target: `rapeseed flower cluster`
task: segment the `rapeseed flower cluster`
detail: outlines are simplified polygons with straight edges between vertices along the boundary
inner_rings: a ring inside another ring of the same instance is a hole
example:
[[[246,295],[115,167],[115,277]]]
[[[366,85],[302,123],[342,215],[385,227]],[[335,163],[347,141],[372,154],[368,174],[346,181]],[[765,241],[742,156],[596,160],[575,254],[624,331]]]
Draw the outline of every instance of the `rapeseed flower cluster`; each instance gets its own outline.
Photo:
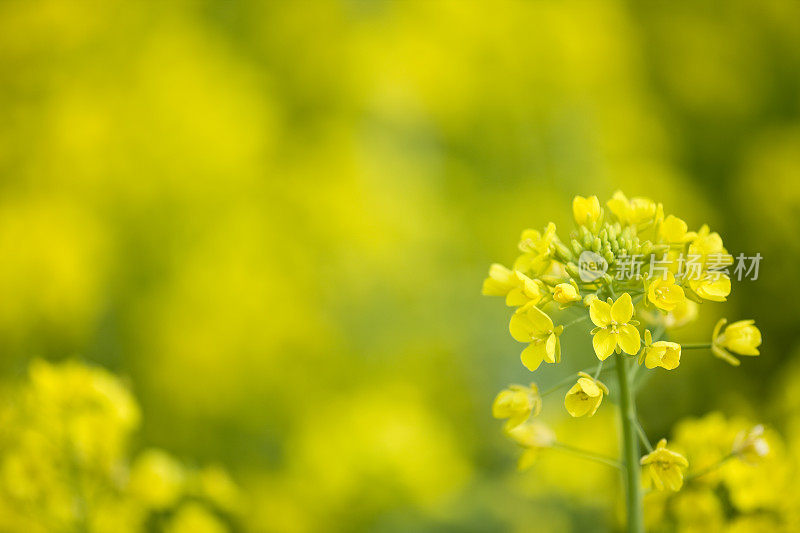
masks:
[[[635,531],[641,530],[641,493],[639,468],[643,469],[645,483],[657,490],[680,491],[691,462],[663,438],[653,449],[637,418],[634,400],[635,373],[658,369],[675,372],[685,350],[705,349],[732,365],[740,364],[735,355],[758,355],[762,335],[752,320],[740,320],[721,330],[727,322],[722,318],[713,332],[711,342],[684,344],[668,339],[669,331],[696,319],[702,302],[725,302],[732,289],[728,268],[734,262],[719,234],[705,225],[692,232],[685,221],[674,215],[665,213],[663,205],[644,197],[628,198],[619,190],[603,206],[596,196],[573,198],[572,209],[576,227],[566,235],[559,235],[552,221],[542,230],[523,230],[518,248],[521,253],[509,267],[493,263],[483,286],[483,294],[504,297],[507,306],[515,308],[508,325],[512,338],[527,345],[520,354],[522,365],[533,373],[544,363],[556,365],[568,357],[573,361],[584,358],[582,345],[562,346],[561,337],[566,328],[580,328],[592,337],[588,367],[541,394],[535,382],[529,386],[513,385],[496,396],[492,415],[507,420],[504,429],[525,451],[520,465],[528,466],[543,447],[585,453],[560,444],[557,439],[532,420],[540,412],[543,398],[563,386],[573,383],[563,398],[564,408],[573,417],[594,416],[606,396],[619,404],[623,420],[624,462],[595,457],[627,470],[629,529]],[[750,436],[742,440],[738,457],[757,455],[764,449],[757,436]],[[613,369],[616,373],[616,388],[613,393],[598,377]],[[643,456],[639,451],[639,442],[648,451]]]
[[[241,491],[221,467],[189,468],[161,449],[145,450],[131,459],[130,450],[131,440],[141,421],[140,409],[133,395],[119,379],[104,369],[73,361],[55,364],[36,359],[30,366],[27,382],[15,388],[0,410],[3,430],[0,434],[0,529],[7,531],[57,532],[64,531],[115,532],[159,531],[177,533],[213,533],[231,531],[241,511]]]

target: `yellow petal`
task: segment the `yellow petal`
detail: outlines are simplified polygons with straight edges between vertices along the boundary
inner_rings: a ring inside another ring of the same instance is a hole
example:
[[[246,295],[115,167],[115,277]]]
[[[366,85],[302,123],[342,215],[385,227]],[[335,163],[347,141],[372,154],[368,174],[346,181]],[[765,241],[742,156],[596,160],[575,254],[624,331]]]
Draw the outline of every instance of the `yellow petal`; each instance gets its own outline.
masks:
[[[628,324],[619,327],[618,343],[621,349],[626,353],[630,355],[634,355],[637,354],[641,346],[640,334],[638,330],[635,326]]]
[[[619,324],[625,324],[632,318],[634,309],[631,297],[629,293],[623,293],[614,303],[611,307],[611,316],[613,320]]]
[[[613,352],[617,344],[617,335],[606,329],[601,329],[593,336],[593,347],[598,358],[602,361],[609,357]]]
[[[592,300],[590,307],[590,318],[595,325],[601,327],[607,327],[611,322],[611,306],[607,303],[597,298]]]
[[[528,313],[517,313],[512,316],[509,323],[509,331],[514,339],[519,342],[529,342],[533,339],[532,334],[534,330],[534,327],[529,317]]]
[[[544,342],[537,342],[531,344],[521,352],[521,361],[526,368],[531,371],[536,371],[546,356],[546,347]]]

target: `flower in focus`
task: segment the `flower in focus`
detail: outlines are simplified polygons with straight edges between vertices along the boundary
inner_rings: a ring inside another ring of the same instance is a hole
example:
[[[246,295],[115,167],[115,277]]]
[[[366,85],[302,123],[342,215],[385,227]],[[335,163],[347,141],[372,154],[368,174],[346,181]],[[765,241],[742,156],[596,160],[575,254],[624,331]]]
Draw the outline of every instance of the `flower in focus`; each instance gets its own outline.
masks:
[[[567,392],[564,402],[565,407],[571,416],[576,417],[580,417],[586,415],[593,416],[601,404],[604,393],[608,394],[608,388],[601,382],[595,379],[583,372],[579,372],[579,377],[576,384]]]
[[[739,355],[756,356],[760,354],[758,348],[762,341],[760,330],[754,324],[754,320],[743,320],[732,323],[725,328],[724,332],[720,333],[723,326],[727,323],[727,319],[720,319],[715,326],[712,336],[712,353],[716,356],[737,367],[741,363],[731,352]]]
[[[560,361],[561,350],[559,336],[563,330],[562,326],[555,327],[549,316],[535,306],[529,306],[515,313],[510,322],[509,329],[513,338],[519,342],[529,342],[529,346],[523,350],[521,357],[522,363],[531,371],[536,370],[542,362],[555,363]]]
[[[640,355],[640,364],[643,362],[648,369],[659,367],[669,370],[673,370],[679,366],[681,353],[681,347],[678,343],[667,341],[662,341],[652,342],[652,335],[650,330],[645,330],[645,348]]]
[[[546,425],[537,421],[524,423],[507,431],[508,436],[518,444],[523,447],[525,451],[518,461],[518,468],[521,470],[528,468],[533,464],[538,456],[540,450],[551,447],[555,444],[556,440],[554,432]]]
[[[492,413],[494,418],[503,419],[508,419],[506,425],[506,429],[511,429],[526,421],[531,415],[537,416],[541,410],[542,404],[542,400],[536,385],[533,382],[528,388],[520,385],[510,385],[509,388],[500,392],[495,399],[492,408]]]
[[[572,208],[575,221],[579,226],[588,226],[597,221],[602,214],[599,202],[597,196],[591,196],[587,198],[580,196],[575,196],[572,203]]]
[[[647,297],[648,301],[658,308],[665,311],[673,311],[677,305],[685,301],[685,295],[683,290],[679,285],[675,284],[675,279],[672,272],[667,272],[666,278],[658,276],[650,280],[647,290]]]
[[[656,205],[651,199],[637,197],[629,200],[623,192],[618,190],[607,203],[607,205],[611,211],[619,220],[623,224],[638,224],[654,217],[656,213]]]
[[[574,302],[580,301],[582,300],[576,283],[572,279],[570,283],[561,283],[555,286],[553,293],[553,300],[561,304],[568,304]]]
[[[684,473],[688,466],[688,461],[681,455],[666,448],[666,439],[661,439],[658,443],[656,449],[643,457],[640,462],[644,468],[646,481],[652,482],[658,490],[668,489],[674,491],[679,491],[682,485]]]
[[[639,323],[632,320],[634,309],[631,298],[629,293],[623,293],[613,304],[597,299],[591,301],[590,308],[590,318],[597,327],[592,332],[594,349],[597,356],[602,362],[618,348],[631,355],[637,354],[641,345],[641,340],[639,332],[635,325]]]

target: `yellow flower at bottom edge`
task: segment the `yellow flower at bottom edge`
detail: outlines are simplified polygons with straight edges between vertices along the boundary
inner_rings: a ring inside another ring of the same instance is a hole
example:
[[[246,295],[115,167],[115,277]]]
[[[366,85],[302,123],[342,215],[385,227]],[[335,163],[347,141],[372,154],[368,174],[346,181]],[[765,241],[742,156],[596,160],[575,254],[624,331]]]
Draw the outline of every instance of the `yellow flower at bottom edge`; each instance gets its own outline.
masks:
[[[732,323],[725,328],[724,332],[720,333],[723,326],[727,323],[727,319],[720,319],[716,325],[712,334],[712,353],[716,356],[735,366],[739,365],[740,361],[730,353],[748,356],[758,356],[760,353],[758,349],[762,341],[761,332],[754,324],[754,320],[743,320]]]
[[[652,452],[642,457],[640,462],[644,469],[646,482],[652,482],[657,490],[662,490],[666,489],[674,491],[678,491],[682,487],[684,473],[688,466],[688,461],[681,455],[666,448],[666,439],[661,439],[658,443],[656,449]]]
[[[579,196],[574,196],[572,204],[573,213],[575,221],[578,225],[587,226],[599,219],[602,213],[597,195],[586,198]]]
[[[560,361],[561,350],[559,336],[563,330],[563,326],[555,327],[550,317],[534,305],[521,308],[510,320],[509,329],[512,337],[519,342],[529,342],[529,346],[523,350],[521,357],[522,363],[531,371],[535,371],[544,360],[550,363],[555,363]]]
[[[634,308],[630,294],[624,293],[612,304],[596,299],[591,301],[590,308],[590,319],[598,327],[592,330],[593,338],[593,347],[598,358],[602,361],[610,356],[618,348],[630,355],[638,354],[641,344],[641,337],[636,326],[637,322],[632,320]]]
[[[531,415],[537,416],[541,410],[542,404],[542,400],[536,384],[532,383],[529,388],[521,385],[510,385],[509,388],[502,391],[498,394],[493,403],[492,412],[494,418],[503,419],[508,419],[506,425],[506,429],[511,429],[526,421]]]
[[[583,372],[579,372],[579,377],[576,384],[567,392],[564,402],[565,407],[571,416],[576,417],[580,417],[586,415],[593,416],[599,407],[602,401],[604,393],[608,394],[608,388],[601,382],[595,379]]]

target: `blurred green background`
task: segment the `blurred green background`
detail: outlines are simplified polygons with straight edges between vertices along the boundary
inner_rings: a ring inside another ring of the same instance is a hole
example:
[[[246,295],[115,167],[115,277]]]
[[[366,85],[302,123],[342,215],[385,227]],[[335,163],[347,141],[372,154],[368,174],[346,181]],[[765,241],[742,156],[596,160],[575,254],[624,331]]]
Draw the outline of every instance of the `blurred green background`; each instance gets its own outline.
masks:
[[[143,407],[143,425],[136,445],[163,447],[187,461],[222,463],[231,471],[253,504],[244,526],[253,531],[558,531],[616,522],[619,501],[615,476],[587,465],[545,461],[528,474],[513,471],[517,451],[504,439],[489,410],[494,394],[508,383],[532,379],[519,362],[519,346],[507,333],[508,312],[500,302],[480,297],[480,284],[491,262],[511,263],[520,230],[553,221],[564,229],[571,224],[570,200],[574,194],[608,196],[616,189],[653,198],[694,227],[708,221],[732,253],[763,254],[759,280],[735,284],[729,304],[704,304],[701,319],[684,337],[706,339],[716,318],[755,318],[765,337],[762,356],[733,369],[704,352],[687,353],[675,375],[657,374],[640,397],[642,418],[652,435],[667,435],[675,420],[716,410],[780,423],[783,414],[773,399],[796,354],[800,290],[796,278],[800,243],[800,3],[785,1],[640,3],[636,2],[279,1],[87,2],[8,0],[0,5],[0,366],[8,381],[23,376],[32,357],[85,359],[126,377]],[[605,447],[614,453],[613,408],[605,405],[595,418],[562,426],[557,404],[548,416],[558,431],[607,433]],[[549,367],[536,377],[544,384],[560,377]],[[569,354],[577,368],[585,365],[590,353]]]

